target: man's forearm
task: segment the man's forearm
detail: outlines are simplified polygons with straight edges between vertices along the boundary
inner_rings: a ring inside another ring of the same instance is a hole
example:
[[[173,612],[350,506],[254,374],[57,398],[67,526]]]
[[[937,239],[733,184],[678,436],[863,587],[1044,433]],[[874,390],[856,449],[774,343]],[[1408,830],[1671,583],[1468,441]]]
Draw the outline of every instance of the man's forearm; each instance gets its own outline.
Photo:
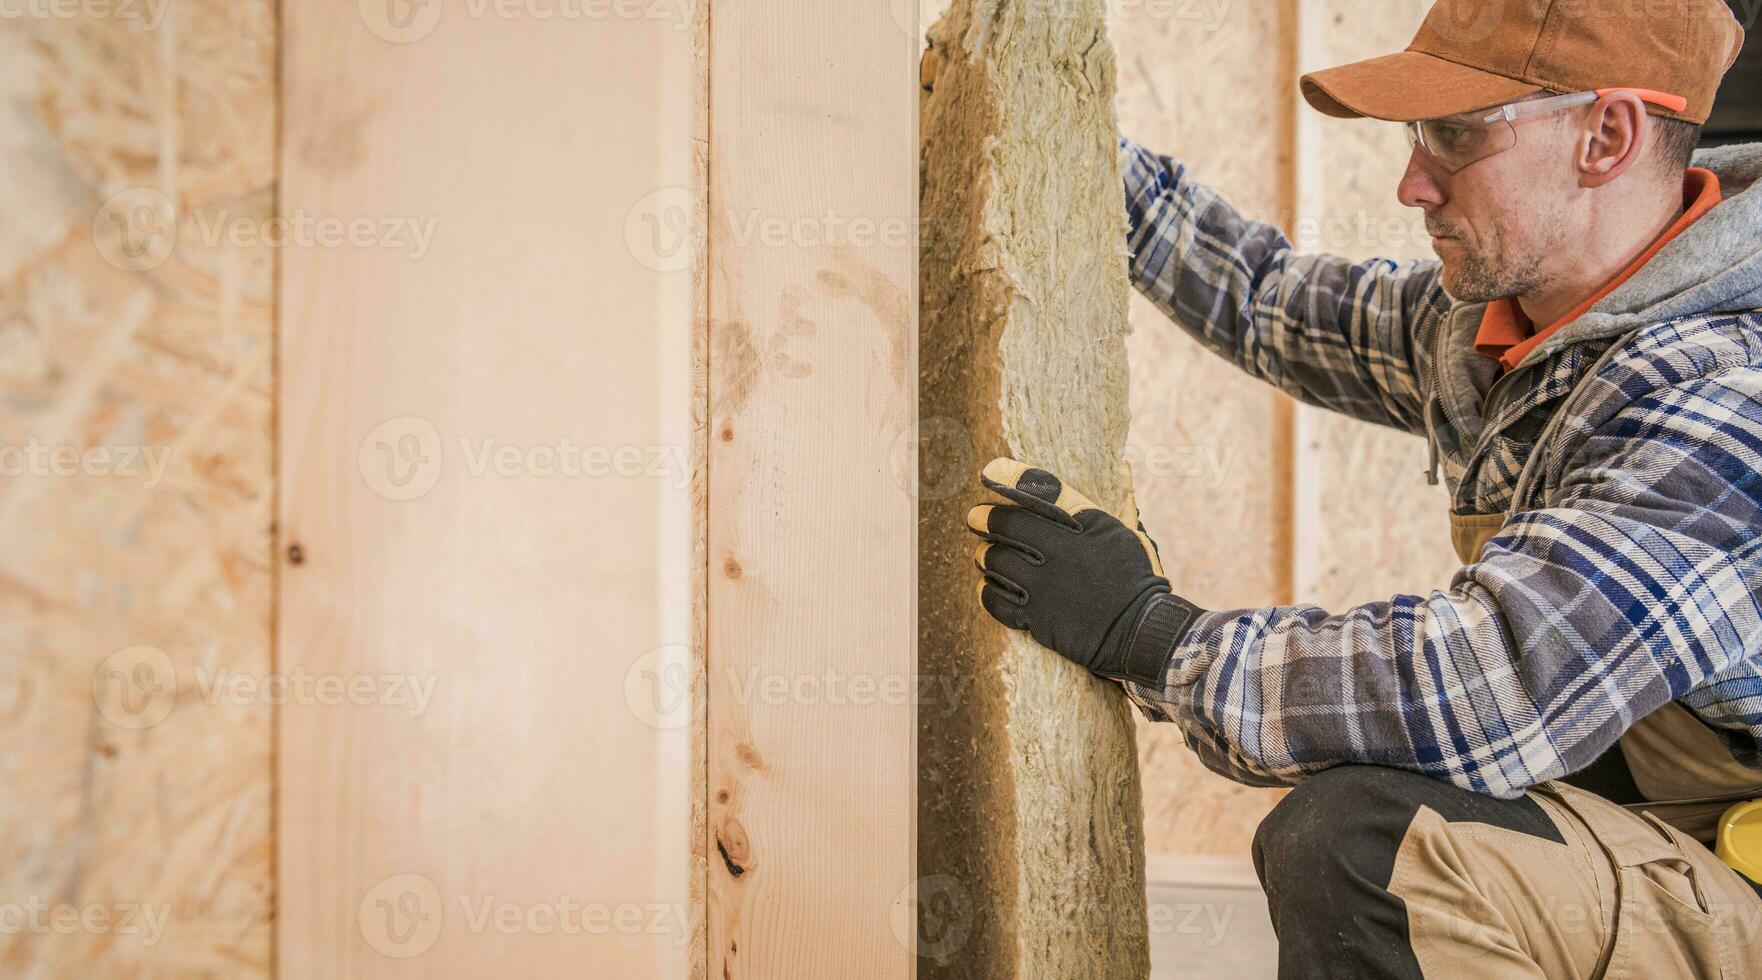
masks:
[[[1298,256],[1277,227],[1244,219],[1217,191],[1193,181],[1182,164],[1123,139],[1122,166],[1129,227],[1130,274],[1137,289],[1200,342],[1239,367],[1302,400],[1361,419],[1418,432],[1422,399],[1413,338],[1436,330],[1450,304],[1438,285],[1436,263],[1399,264],[1378,260],[1357,265],[1333,256]]]

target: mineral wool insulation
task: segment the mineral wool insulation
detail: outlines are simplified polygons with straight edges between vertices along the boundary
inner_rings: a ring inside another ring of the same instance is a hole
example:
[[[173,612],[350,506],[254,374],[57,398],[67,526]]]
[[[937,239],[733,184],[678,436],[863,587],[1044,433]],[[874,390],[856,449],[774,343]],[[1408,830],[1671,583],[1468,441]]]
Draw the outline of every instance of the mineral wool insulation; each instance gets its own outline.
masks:
[[[1130,709],[1119,690],[989,620],[975,597],[974,540],[964,528],[980,466],[1003,454],[1052,470],[1103,506],[1118,510],[1127,490],[1121,459],[1128,426],[1126,224],[1117,156],[1114,51],[1106,37],[1104,0],[956,0],[930,31],[925,59],[922,122],[922,284],[920,668],[934,676],[971,678],[958,712],[920,708],[919,886],[921,975],[927,978],[1126,978],[1147,976],[1141,797]]]

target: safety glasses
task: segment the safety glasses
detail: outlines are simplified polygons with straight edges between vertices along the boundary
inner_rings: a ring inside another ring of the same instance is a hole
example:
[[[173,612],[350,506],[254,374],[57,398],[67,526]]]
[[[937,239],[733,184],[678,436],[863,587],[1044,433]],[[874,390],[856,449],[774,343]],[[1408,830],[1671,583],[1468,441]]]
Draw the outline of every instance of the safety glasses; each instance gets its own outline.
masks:
[[[1644,101],[1672,112],[1683,112],[1688,102],[1682,97],[1646,89],[1608,88],[1512,103],[1501,106],[1406,124],[1410,144],[1417,146],[1442,168],[1452,174],[1515,146],[1518,139],[1516,125],[1521,121],[1593,103],[1604,96],[1616,92],[1631,92]]]

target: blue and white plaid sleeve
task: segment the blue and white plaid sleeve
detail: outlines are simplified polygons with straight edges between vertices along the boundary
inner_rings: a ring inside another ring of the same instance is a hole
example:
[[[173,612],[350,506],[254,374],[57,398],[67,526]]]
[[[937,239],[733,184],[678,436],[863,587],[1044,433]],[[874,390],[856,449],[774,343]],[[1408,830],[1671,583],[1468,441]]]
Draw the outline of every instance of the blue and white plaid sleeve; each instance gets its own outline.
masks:
[[[1514,516],[1473,565],[1463,568],[1448,590],[1366,604],[1334,616],[1318,608],[1294,607],[1204,613],[1176,650],[1162,691],[1130,683],[1128,694],[1152,720],[1173,720],[1209,768],[1255,785],[1291,784],[1331,766],[1361,762],[1415,771],[1503,799],[1588,766],[1640,717],[1688,693],[1718,701],[1717,725],[1746,737],[1762,723],[1762,609],[1762,372],[1743,366],[1681,381],[1683,373],[1654,361],[1617,382],[1636,394],[1605,420],[1589,420],[1575,438],[1542,508]]]
[[[1144,296],[1211,350],[1301,401],[1409,432],[1421,432],[1422,402],[1414,338],[1433,332],[1451,304],[1439,284],[1439,265],[1432,260],[1398,264],[1384,259],[1356,264],[1335,256],[1299,256],[1282,233],[1271,225],[1245,220],[1217,192],[1189,179],[1185,166],[1124,139],[1121,143],[1133,283]]]

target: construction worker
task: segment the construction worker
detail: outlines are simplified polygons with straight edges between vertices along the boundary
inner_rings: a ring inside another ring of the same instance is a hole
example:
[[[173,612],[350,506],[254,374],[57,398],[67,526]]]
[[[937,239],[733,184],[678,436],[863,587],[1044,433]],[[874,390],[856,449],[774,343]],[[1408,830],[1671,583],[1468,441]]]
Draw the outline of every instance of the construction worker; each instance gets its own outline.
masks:
[[[1207,766],[1245,784],[1295,786],[1259,828],[1253,854],[1280,940],[1281,977],[1762,977],[1762,890],[1710,850],[1721,816],[1762,795],[1762,187],[1762,144],[1694,152],[1720,82],[1741,48],[1744,32],[1722,0],[1439,0],[1408,50],[1303,77],[1302,95],[1324,114],[1405,122],[1412,142],[1399,200],[1423,211],[1439,260],[1402,263],[1298,255],[1274,227],[1245,220],[1174,160],[1122,141],[1132,275],[1138,290],[1213,351],[1302,401],[1423,436],[1450,492],[1453,540],[1464,565],[1445,589],[1347,608],[1200,609],[1175,591],[1201,569],[1165,568],[1144,529],[1100,511],[1050,473],[1001,459],[984,469],[983,484],[1010,502],[974,508],[984,606],[995,618],[1123,687],[1148,718],[1175,722]]]

